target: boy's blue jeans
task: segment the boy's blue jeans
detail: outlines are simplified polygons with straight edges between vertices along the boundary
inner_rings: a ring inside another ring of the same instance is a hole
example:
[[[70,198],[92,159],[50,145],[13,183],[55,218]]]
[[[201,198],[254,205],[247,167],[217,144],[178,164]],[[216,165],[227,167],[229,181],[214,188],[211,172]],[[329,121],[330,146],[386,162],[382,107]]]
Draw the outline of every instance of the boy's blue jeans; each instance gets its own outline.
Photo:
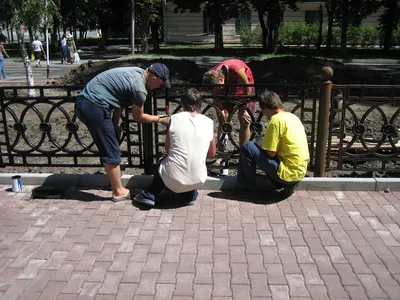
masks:
[[[4,57],[2,56],[0,56],[0,73],[3,78],[6,78],[7,77],[5,72],[4,69],[3,65]]]
[[[276,157],[272,157],[268,156],[267,151],[263,150],[258,144],[252,141],[248,141],[242,145],[240,151],[239,166],[237,176],[237,182],[240,188],[251,189],[256,189],[256,168],[257,166],[266,173],[266,174],[272,181],[274,185],[283,185],[288,182],[283,181],[277,174],[279,163],[279,159]]]

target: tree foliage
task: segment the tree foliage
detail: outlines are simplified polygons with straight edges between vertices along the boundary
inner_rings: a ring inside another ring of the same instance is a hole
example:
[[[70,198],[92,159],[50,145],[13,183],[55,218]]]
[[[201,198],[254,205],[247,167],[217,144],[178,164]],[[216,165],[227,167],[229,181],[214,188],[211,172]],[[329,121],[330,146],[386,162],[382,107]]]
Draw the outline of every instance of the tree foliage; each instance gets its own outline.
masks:
[[[379,21],[380,25],[379,28],[383,37],[383,43],[385,51],[389,51],[392,44],[393,43],[392,38],[392,33],[397,27],[400,21],[400,4],[395,0],[386,0],[382,2],[385,9],[384,13],[380,16]]]
[[[247,1],[239,0],[213,0],[209,1],[201,0],[173,0],[176,7],[174,11],[176,13],[182,13],[186,11],[194,13],[199,13],[203,9],[208,11],[210,17],[214,24],[215,36],[215,48],[219,49],[223,48],[223,40],[222,27],[225,22],[230,19],[237,17],[239,12],[248,9],[248,5]]]
[[[282,24],[283,14],[286,9],[286,6],[295,11],[299,9],[296,5],[297,0],[286,0],[282,1],[278,0],[249,0],[255,10],[257,11],[260,24],[262,30],[263,40],[263,49],[272,51],[273,47],[273,41],[277,42],[279,37],[278,28]],[[265,17],[267,17],[267,21],[265,21]]]

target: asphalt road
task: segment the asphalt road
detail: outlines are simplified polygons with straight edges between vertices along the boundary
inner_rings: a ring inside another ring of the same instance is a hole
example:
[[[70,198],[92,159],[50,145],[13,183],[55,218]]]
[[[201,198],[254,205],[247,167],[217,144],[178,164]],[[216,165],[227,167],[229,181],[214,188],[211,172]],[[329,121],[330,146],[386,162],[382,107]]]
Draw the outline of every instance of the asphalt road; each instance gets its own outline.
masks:
[[[18,60],[9,59],[5,59],[4,64],[4,69],[7,74],[7,78],[0,81],[0,84],[6,84],[6,82],[22,82],[26,81],[25,69],[22,61]],[[69,73],[71,69],[75,68],[78,64],[62,64],[60,60],[49,60],[49,79],[59,78]],[[34,78],[35,81],[43,81],[47,80],[47,61],[41,61],[41,67],[36,67],[34,63],[31,62]],[[86,62],[85,60],[80,62]]]
[[[400,65],[399,60],[387,59],[355,59],[345,60],[337,59],[335,60],[340,61],[346,65],[352,66],[358,68],[366,68],[370,70],[382,71],[386,73],[387,76],[400,76]],[[23,62],[19,60],[9,59],[5,59],[4,64],[4,68],[8,76],[6,79],[0,80],[0,84],[3,85],[7,82],[25,82],[26,80]],[[71,69],[75,68],[78,64],[62,64],[60,60],[50,60],[49,69],[49,80],[61,77],[69,73]],[[47,81],[47,68],[46,61],[42,61],[42,67],[36,67],[34,62],[32,66],[35,81]],[[226,58],[223,57],[201,58],[197,57],[185,57],[185,59],[193,60],[200,65],[207,67],[211,67],[218,62]],[[81,63],[87,62],[87,60],[82,59]],[[112,59],[116,57],[108,57]],[[138,57],[142,57],[140,54]]]

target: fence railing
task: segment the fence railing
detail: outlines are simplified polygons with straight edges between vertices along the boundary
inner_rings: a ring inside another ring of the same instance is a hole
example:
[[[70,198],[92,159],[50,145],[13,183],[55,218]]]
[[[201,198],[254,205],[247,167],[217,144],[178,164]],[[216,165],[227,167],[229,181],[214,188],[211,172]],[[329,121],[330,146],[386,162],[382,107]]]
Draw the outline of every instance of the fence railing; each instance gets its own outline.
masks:
[[[252,115],[251,140],[258,140],[263,135],[268,121],[259,108],[258,103],[261,94],[267,89],[277,92],[283,101],[284,109],[297,115],[305,125],[311,158],[309,169],[316,176],[324,176],[326,171],[394,171],[400,169],[400,86],[333,85],[329,80],[330,76],[326,75],[320,84],[298,85],[254,85],[254,95],[246,98],[230,96],[226,94],[216,98],[205,92],[203,108],[201,112],[214,120],[218,147],[217,158],[222,158],[229,164],[228,168],[235,168],[238,161],[239,145],[239,123],[237,117],[240,109],[245,109]],[[101,167],[97,150],[86,127],[76,117],[74,111],[74,101],[83,86],[35,87],[37,97],[27,97],[27,87],[0,87],[0,166],[27,167]],[[141,168],[147,173],[151,173],[155,165],[164,154],[166,128],[157,124],[141,124],[134,121],[130,110],[126,109],[123,114],[121,122],[122,133],[120,137],[122,168]],[[174,85],[171,89],[152,92],[145,104],[145,112],[153,114],[172,114],[181,111],[180,101],[181,89],[195,87],[204,91],[204,86],[196,85]],[[222,104],[230,106],[231,113],[227,117],[222,110]],[[211,170],[214,160],[207,160]],[[253,102],[254,106],[246,105]]]

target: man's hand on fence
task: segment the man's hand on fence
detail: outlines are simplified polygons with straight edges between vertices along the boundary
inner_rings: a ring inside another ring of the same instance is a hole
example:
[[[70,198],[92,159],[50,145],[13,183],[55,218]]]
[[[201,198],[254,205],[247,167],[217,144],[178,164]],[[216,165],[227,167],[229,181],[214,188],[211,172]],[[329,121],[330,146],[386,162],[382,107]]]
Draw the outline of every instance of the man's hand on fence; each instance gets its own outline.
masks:
[[[168,126],[170,122],[170,117],[167,115],[160,115],[160,118],[158,123],[159,123],[165,126]]]

